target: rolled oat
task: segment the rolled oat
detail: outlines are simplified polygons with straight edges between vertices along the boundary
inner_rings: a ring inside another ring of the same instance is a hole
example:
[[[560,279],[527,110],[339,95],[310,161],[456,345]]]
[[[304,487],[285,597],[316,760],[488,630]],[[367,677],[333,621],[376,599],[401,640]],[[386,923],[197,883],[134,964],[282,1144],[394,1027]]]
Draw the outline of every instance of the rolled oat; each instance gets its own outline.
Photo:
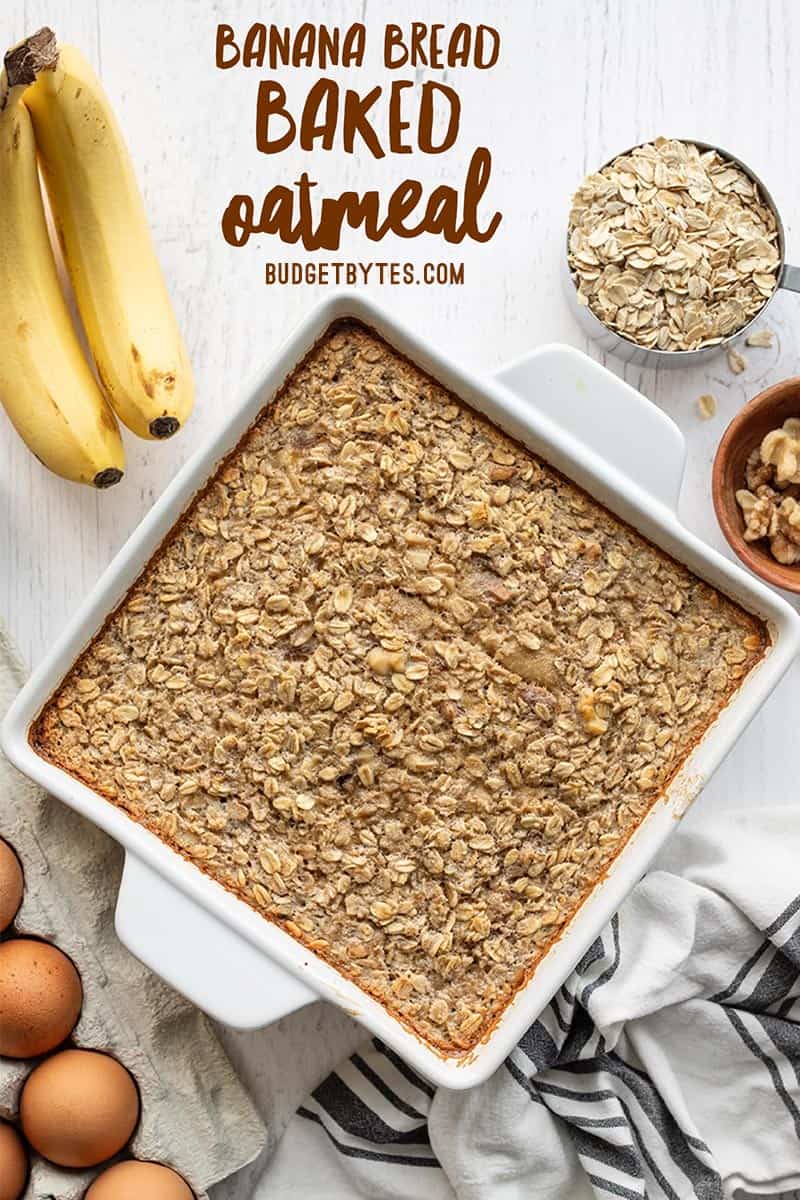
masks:
[[[452,1052],[466,1051],[483,1036],[648,811],[693,745],[758,658],[764,645],[761,626],[359,325],[350,323],[334,327],[304,361],[199,496],[45,709],[33,735],[39,751],[88,783],[209,875],[354,980],[429,1042]]]
[[[604,324],[631,341],[651,349],[682,351],[715,345],[744,326],[762,308],[776,288],[779,263],[777,220],[753,181],[742,169],[712,150],[702,151],[692,143],[662,138],[636,148],[586,178],[574,196],[569,221],[568,256],[579,302],[592,310]]]

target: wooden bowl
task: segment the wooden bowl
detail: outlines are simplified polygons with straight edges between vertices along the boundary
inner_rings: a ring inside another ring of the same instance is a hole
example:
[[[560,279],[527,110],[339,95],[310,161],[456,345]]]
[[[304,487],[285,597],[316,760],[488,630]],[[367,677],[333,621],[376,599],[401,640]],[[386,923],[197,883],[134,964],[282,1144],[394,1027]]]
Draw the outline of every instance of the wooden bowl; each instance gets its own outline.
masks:
[[[758,394],[741,409],[727,428],[721,440],[714,460],[712,476],[712,497],[719,525],[730,546],[745,565],[771,585],[800,594],[800,565],[782,565],[773,558],[766,542],[748,542],[744,540],[744,521],[742,512],[736,500],[736,491],[747,486],[745,480],[745,467],[748,456],[768,432],[778,428],[790,417],[800,417],[800,376],[776,384]]]

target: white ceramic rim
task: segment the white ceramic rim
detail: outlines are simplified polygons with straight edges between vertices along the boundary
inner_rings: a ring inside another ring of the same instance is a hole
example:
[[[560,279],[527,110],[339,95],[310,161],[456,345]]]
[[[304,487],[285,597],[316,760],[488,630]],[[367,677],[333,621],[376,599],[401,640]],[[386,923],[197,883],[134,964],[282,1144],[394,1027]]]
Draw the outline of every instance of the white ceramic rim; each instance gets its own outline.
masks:
[[[34,780],[105,830],[189,909],[219,925],[219,954],[235,960],[237,943],[285,979],[285,971],[302,983],[301,996],[320,996],[344,1008],[435,1084],[462,1089],[484,1081],[501,1063],[561,984],[642,873],[679,818],[800,650],[800,618],[784,600],[684,529],[670,505],[615,466],[508,388],[466,370],[402,326],[373,301],[358,293],[340,292],[321,302],[284,344],[267,370],[259,373],[221,429],[184,466],[112,562],[51,651],[33,673],[2,724],[2,746],[11,761]],[[442,1056],[353,983],[191,865],[101,796],[37,755],[28,743],[28,728],[74,661],[122,597],[189,502],[330,323],[346,316],[364,321],[449,388],[571,476],[607,506],[702,577],[769,622],[774,644],[705,736],[604,877],[496,1023],[486,1040],[466,1056]],[[530,355],[526,363],[544,379],[572,372],[582,387],[614,394],[622,403],[646,405],[656,429],[680,438],[671,422],[640,395],[584,355],[568,347],[544,347]],[[198,999],[188,975],[185,984],[166,960],[149,963],[182,991]],[[216,947],[205,942],[196,951],[214,961]],[[239,1011],[232,994],[230,1012]]]

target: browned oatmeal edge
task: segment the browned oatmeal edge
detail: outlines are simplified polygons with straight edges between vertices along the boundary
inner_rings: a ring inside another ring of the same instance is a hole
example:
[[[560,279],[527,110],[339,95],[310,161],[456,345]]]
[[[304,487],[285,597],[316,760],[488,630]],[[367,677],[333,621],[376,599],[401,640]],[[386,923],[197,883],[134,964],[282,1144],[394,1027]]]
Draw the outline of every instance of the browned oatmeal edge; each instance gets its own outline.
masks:
[[[360,328],[390,347],[392,352],[439,387],[444,388],[461,407],[474,408],[365,322],[355,317],[342,317],[332,321],[290,370],[239,438],[235,446],[217,461],[205,483],[194,493],[169,531],[154,549],[129,587],[72,663],[28,727],[28,741],[35,754],[85,785],[135,824],[140,825],[187,862],[245,904],[260,917],[281,929],[284,933],[371,998],[421,1042],[445,1058],[469,1059],[480,1044],[486,1042],[516,997],[530,981],[544,957],[565,934],[572,920],[598,887],[607,879],[624,849],[668,790],[691,754],[745,682],[746,675],[727,690],[706,725],[693,738],[640,821],[630,831],[605,867],[571,910],[553,938],[540,948],[540,953],[521,970],[509,988],[504,1002],[495,1006],[475,1032],[471,1045],[464,1050],[443,1038],[426,1037],[379,992],[366,987],[320,950],[312,950],[304,938],[288,931],[285,920],[255,908],[240,888],[221,884],[179,846],[144,819],[135,819],[103,792],[53,757],[47,749],[45,722],[55,693],[78,671],[86,655],[126,603],[131,590],[180,533],[193,505],[210,490],[219,474],[236,458],[244,441],[269,408],[281,398],[293,376],[317,350],[318,346],[339,329]],[[675,562],[680,562],[657,545],[540,455],[548,470],[620,524],[648,543],[657,553]],[[759,637],[761,647],[753,656],[748,676],[763,659],[771,643],[766,622],[726,594],[726,598],[735,608],[737,619]],[[479,416],[530,455],[535,452],[479,409]],[[703,579],[683,563],[679,564],[695,578]],[[720,588],[706,584],[721,595]]]

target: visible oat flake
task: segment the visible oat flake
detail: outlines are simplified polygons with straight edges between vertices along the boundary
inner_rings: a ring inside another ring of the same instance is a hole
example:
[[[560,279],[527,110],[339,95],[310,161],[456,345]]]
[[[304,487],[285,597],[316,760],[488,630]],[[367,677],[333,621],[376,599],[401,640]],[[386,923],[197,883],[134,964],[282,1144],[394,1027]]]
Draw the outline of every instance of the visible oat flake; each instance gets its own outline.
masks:
[[[771,348],[774,343],[774,332],[767,328],[755,331],[747,336],[746,341],[746,345],[750,347],[761,348]]]
[[[569,220],[568,255],[579,303],[590,308],[608,327],[640,346],[665,351],[685,351],[715,345],[744,327],[760,310],[775,290],[780,262],[777,219],[753,180],[741,169],[712,150],[704,151],[690,142],[661,138],[632,150],[586,178],[574,196]]]
[[[731,347],[727,352],[727,359],[730,370],[735,374],[740,374],[744,372],[747,366],[747,360],[741,353]]]
[[[40,751],[85,782],[399,1016],[415,1034],[448,1053],[465,1053],[481,1039],[587,896],[763,649],[762,627],[355,322],[324,335],[185,515],[45,709],[34,733]],[[670,221],[639,246],[694,260],[692,233],[703,231],[703,204],[693,200],[683,216],[688,229],[676,240]],[[795,472],[788,441],[769,446],[771,471]],[[795,536],[798,516],[787,509],[781,517],[783,538]],[[640,191],[656,161],[636,156]]]
[[[707,420],[713,418],[717,410],[717,402],[715,397],[710,392],[702,395],[698,398],[697,405],[699,413],[702,419]]]

